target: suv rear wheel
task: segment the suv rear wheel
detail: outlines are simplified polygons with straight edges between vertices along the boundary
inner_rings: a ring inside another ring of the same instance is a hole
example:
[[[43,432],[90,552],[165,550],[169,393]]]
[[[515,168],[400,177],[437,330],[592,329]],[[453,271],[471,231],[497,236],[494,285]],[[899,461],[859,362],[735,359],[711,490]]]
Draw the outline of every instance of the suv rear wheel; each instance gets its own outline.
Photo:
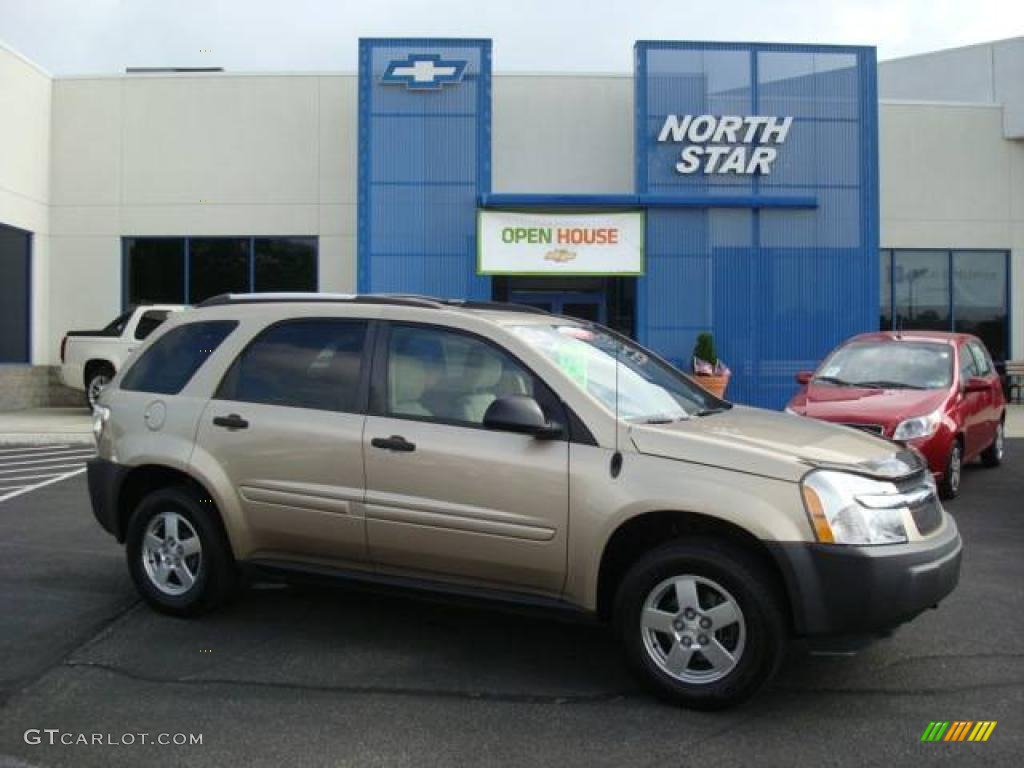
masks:
[[[659,694],[679,704],[696,709],[717,709],[731,706],[751,696],[773,676],[784,656],[789,634],[779,599],[770,587],[774,580],[754,558],[737,548],[712,538],[665,544],[642,557],[628,572],[617,594],[615,620],[628,665]]]
[[[165,613],[180,616],[198,615],[225,602],[234,592],[237,581],[233,557],[223,532],[208,510],[202,508],[194,494],[184,488],[167,488],[152,492],[143,498],[132,515],[127,529],[126,552],[129,569],[138,591],[151,606]]]
[[[115,374],[114,370],[109,364],[103,363],[96,363],[88,365],[85,375],[85,396],[86,402],[90,409],[95,409],[98,398],[102,390],[111,380]]]

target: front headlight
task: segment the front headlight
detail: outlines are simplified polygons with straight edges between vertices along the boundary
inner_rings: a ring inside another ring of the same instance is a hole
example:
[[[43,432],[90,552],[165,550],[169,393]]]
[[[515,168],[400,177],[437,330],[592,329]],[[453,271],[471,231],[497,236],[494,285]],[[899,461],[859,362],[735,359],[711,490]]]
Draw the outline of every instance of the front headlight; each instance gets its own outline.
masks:
[[[900,422],[893,433],[893,440],[903,441],[932,436],[941,422],[941,414],[938,410],[923,416],[913,417]]]
[[[840,471],[820,470],[806,475],[801,486],[804,502],[818,541],[827,543],[867,545],[904,543],[908,540],[904,519],[907,501],[894,484]]]
[[[92,423],[92,431],[97,444],[100,441],[104,428],[110,417],[111,412],[109,408],[101,405],[96,405],[93,410]]]

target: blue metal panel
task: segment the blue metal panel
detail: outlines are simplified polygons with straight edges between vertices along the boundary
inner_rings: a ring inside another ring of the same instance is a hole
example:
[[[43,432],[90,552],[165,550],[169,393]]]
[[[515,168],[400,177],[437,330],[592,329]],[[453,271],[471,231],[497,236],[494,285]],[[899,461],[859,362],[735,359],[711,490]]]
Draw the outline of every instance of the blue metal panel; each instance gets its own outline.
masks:
[[[739,195],[713,190],[708,193],[694,195],[620,194],[547,194],[513,193],[486,194],[481,196],[480,204],[485,207],[600,208],[661,208],[814,208],[819,204],[815,196],[788,192],[780,195]]]
[[[811,366],[848,335],[876,328],[878,317],[878,232],[877,103],[874,48],[728,43],[638,42],[635,51],[636,103],[636,190],[640,196],[687,201],[720,196],[737,207],[676,208],[663,204],[648,211],[646,276],[639,279],[637,293],[637,336],[671,360],[687,367],[696,334],[710,329],[715,335],[718,352],[734,371],[729,397],[749,404],[780,408],[794,391],[793,374]],[[793,124],[769,176],[678,175],[674,168],[680,145],[655,142],[667,114],[793,116]],[[785,199],[816,204],[785,206]]]
[[[413,292],[450,297],[490,299],[490,278],[475,275],[477,198],[490,192],[491,41],[487,40],[431,39],[364,39],[360,43],[359,122],[359,194],[357,283],[359,292]],[[447,68],[434,82],[416,81],[408,68],[416,63]]]

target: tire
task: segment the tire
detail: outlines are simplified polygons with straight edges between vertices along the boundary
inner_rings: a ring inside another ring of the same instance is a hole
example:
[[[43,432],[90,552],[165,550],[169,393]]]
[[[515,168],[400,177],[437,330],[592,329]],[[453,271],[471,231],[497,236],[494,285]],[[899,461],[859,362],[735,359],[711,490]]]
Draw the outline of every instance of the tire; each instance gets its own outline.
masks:
[[[616,596],[614,620],[626,661],[633,672],[663,698],[691,709],[712,710],[733,706],[751,697],[775,675],[785,655],[789,634],[783,600],[773,586],[777,581],[756,559],[737,547],[713,538],[697,538],[669,543],[644,555],[626,574]],[[677,585],[682,585],[682,595],[697,595],[695,606],[679,606]],[[701,623],[713,621],[716,614],[722,623],[718,628]],[[733,617],[721,613],[725,604],[730,604]],[[732,660],[721,655],[721,649],[732,652]],[[702,649],[715,650],[715,654],[704,657]]]
[[[981,455],[981,461],[985,467],[994,468],[1000,466],[1003,460],[1005,445],[1004,422],[1000,421],[997,426],[997,431],[994,439],[992,443]]]
[[[95,408],[99,394],[103,387],[106,386],[115,375],[113,368],[107,364],[101,364],[90,367],[86,375],[84,396],[87,405],[91,410]]]
[[[944,472],[937,483],[941,499],[951,500],[957,497],[961,488],[963,462],[962,443],[960,439],[955,439],[946,461]]]
[[[133,512],[128,525],[126,540],[126,555],[129,570],[138,592],[152,608],[164,613],[182,617],[199,615],[226,603],[236,591],[238,580],[234,559],[221,526],[209,509],[201,507],[199,500],[187,488],[175,487],[155,491],[144,497]],[[169,523],[179,528],[176,533],[167,528]]]

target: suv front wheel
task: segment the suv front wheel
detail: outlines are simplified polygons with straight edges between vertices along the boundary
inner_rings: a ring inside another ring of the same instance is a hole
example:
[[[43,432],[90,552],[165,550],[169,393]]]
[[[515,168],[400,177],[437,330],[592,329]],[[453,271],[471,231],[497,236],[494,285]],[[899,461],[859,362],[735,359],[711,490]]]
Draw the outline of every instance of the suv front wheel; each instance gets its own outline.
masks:
[[[628,572],[617,594],[615,620],[628,665],[660,695],[690,708],[717,709],[733,705],[751,696],[772,677],[783,659],[788,638],[784,612],[771,586],[773,579],[758,562],[743,551],[718,540],[701,538],[669,543],[646,554]]]
[[[143,498],[132,515],[127,529],[126,552],[130,573],[139,592],[150,605],[162,612],[179,616],[197,615],[222,604],[233,594],[237,580],[232,554],[220,526],[210,517],[215,512],[203,508],[193,493],[183,488],[167,488],[152,492]]]

